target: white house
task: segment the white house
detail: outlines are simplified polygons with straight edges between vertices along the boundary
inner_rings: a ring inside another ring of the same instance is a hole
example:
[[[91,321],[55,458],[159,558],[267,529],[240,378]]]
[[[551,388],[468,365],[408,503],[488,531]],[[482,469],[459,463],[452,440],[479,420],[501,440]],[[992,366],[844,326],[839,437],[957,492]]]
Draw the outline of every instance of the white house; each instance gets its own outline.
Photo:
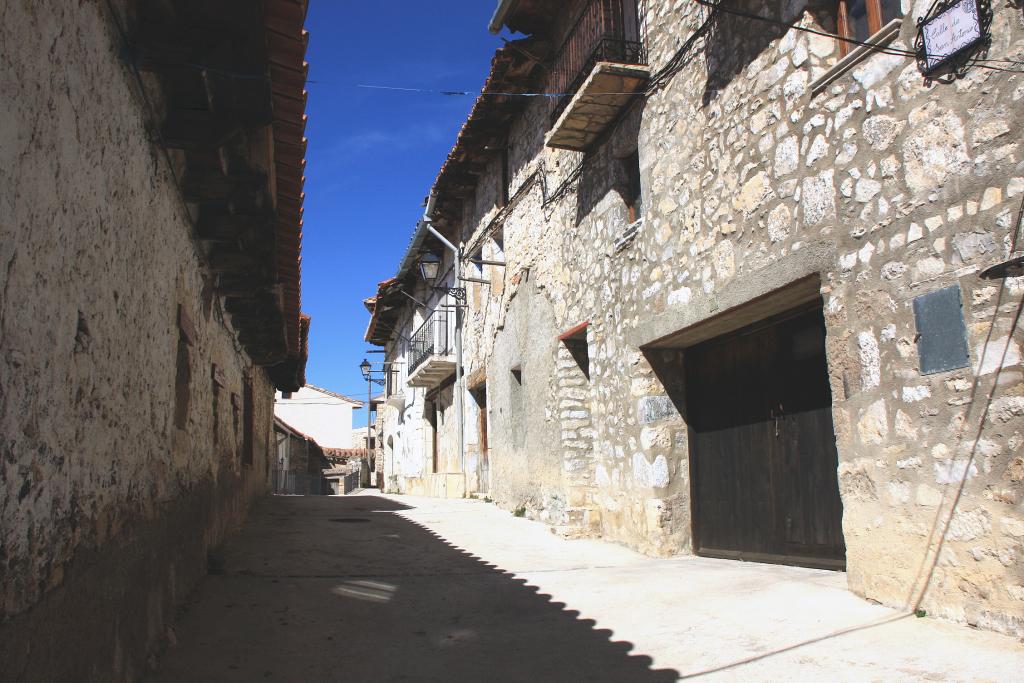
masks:
[[[308,384],[297,391],[286,395],[279,392],[275,395],[275,415],[291,426],[316,440],[321,447],[327,449],[353,449],[352,422],[352,410],[364,406],[364,402]]]

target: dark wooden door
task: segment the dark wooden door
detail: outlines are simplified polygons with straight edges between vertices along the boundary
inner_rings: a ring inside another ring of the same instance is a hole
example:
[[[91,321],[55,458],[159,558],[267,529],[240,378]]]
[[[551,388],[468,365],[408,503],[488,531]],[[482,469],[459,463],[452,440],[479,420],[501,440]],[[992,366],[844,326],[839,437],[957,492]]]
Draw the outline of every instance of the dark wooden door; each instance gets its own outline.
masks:
[[[475,400],[478,410],[478,424],[479,456],[477,472],[478,478],[478,493],[489,493],[489,450],[487,397],[486,386],[483,385],[471,391],[471,394]]]
[[[426,403],[425,408],[427,423],[431,433],[430,436],[431,442],[430,446],[431,452],[431,465],[433,473],[439,473],[439,455],[438,432],[438,423],[437,416],[438,408],[436,402],[428,400]]]
[[[837,463],[824,344],[824,325],[820,306],[792,312],[686,350],[687,415],[690,426],[696,550],[699,554],[814,566],[843,567],[845,551],[841,527],[842,509],[838,491]]]

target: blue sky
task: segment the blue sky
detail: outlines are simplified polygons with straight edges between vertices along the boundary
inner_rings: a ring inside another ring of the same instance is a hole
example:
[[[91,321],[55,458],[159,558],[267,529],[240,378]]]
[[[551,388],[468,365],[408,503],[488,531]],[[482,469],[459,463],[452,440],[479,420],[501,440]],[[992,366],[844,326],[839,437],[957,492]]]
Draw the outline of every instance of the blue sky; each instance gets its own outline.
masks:
[[[306,178],[303,253],[303,310],[312,316],[308,382],[365,400],[366,386],[357,367],[371,347],[361,340],[369,318],[361,300],[375,293],[376,283],[394,275],[433,182],[475,98],[359,89],[360,84],[479,92],[487,75],[491,57],[502,40],[486,31],[496,0],[400,0],[396,2],[356,2],[352,0],[311,0],[306,25],[310,33]],[[365,413],[355,414],[355,425],[365,424]]]

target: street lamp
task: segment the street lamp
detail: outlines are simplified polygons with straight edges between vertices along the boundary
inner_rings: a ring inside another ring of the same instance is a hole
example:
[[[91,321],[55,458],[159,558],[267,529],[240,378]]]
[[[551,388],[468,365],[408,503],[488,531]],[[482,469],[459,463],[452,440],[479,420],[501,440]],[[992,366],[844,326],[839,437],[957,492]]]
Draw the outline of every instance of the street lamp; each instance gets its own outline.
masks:
[[[365,463],[367,468],[366,477],[366,484],[369,485],[370,472],[373,471],[373,462],[371,456],[370,433],[371,435],[372,389],[374,383],[384,387],[385,379],[373,378],[373,372],[371,364],[366,358],[359,364],[359,368],[363,377],[367,382],[367,425],[365,447]],[[360,474],[360,485],[362,485],[362,471]],[[376,372],[384,372],[382,369]]]
[[[437,256],[431,253],[426,253],[421,257],[420,264],[420,271],[423,279],[427,284],[431,285],[437,280],[440,271],[441,261]]]
[[[435,286],[435,282],[439,279],[441,262],[440,258],[433,254],[428,252],[421,257],[420,264],[420,272],[422,277],[426,284],[436,291],[442,292],[454,298],[457,306],[464,306],[467,301],[467,296],[466,289],[462,287]],[[458,257],[456,259],[456,280],[464,279],[459,275],[460,265],[460,261]]]

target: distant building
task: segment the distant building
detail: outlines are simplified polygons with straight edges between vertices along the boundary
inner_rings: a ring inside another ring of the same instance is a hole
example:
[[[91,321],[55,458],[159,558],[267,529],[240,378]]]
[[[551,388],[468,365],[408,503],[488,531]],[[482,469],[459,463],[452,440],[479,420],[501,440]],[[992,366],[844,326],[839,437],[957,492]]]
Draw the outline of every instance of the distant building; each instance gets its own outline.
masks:
[[[330,489],[323,472],[332,468],[322,448],[316,440],[291,426],[279,417],[274,416],[274,425],[276,462],[272,472],[272,482],[273,492],[277,494],[312,495],[321,495],[329,493]]]
[[[367,448],[367,427],[359,427],[352,430],[352,440],[354,448],[363,449]],[[369,439],[371,446],[375,443],[375,427],[370,427],[370,437]]]
[[[308,384],[297,391],[288,393],[278,392],[275,397],[274,414],[289,425],[314,439],[323,449],[349,449],[363,445],[353,443],[352,424],[352,409],[364,407],[364,402]]]

